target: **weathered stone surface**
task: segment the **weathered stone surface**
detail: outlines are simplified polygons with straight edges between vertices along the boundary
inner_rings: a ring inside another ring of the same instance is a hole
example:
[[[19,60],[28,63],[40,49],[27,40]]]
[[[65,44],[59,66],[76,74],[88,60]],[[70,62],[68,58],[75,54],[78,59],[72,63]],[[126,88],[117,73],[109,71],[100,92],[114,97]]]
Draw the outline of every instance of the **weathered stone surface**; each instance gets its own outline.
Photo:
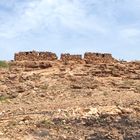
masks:
[[[103,53],[105,54],[99,53],[94,53],[88,52],[84,54],[84,58],[86,63],[88,64],[92,63],[90,64],[95,63],[106,63],[115,62],[116,61],[112,56],[111,54]]]
[[[46,61],[15,61],[11,63],[10,64],[10,69],[12,70],[16,70],[16,69],[29,71],[33,70],[44,69],[52,67],[52,64],[50,62]]]
[[[25,60],[32,61],[43,61],[47,60],[52,61],[57,60],[57,55],[55,53],[49,52],[40,52],[33,51],[29,52],[20,52],[15,54],[14,60],[17,61],[27,61]]]
[[[140,63],[125,62],[109,63],[98,63],[92,64],[78,63],[75,61],[71,62],[66,65],[61,61],[31,61],[28,60],[24,61],[16,61],[12,62],[10,70],[0,70],[0,123],[1,121],[0,130],[0,138],[15,139],[40,139],[44,140],[48,139],[57,140],[61,139],[70,140],[111,140],[125,140],[130,139],[139,140],[140,136],[140,120],[139,122],[140,114],[140,81],[139,77],[140,73]],[[15,69],[20,69],[20,71],[15,71]]]
[[[64,62],[73,61],[77,62],[81,62],[82,60],[82,55],[72,55],[68,53],[66,54],[61,54],[61,58],[60,59]]]
[[[112,63],[117,62],[117,60],[113,58],[111,54],[105,53],[96,53],[88,52],[84,54],[84,59],[81,54],[71,54],[67,53],[63,54],[63,53],[61,54],[60,59],[61,61],[59,62],[62,62],[66,64],[72,63],[71,62],[76,64],[79,63],[93,64],[98,63]],[[42,52],[33,51],[29,52],[23,52],[15,53],[15,55],[14,60],[17,61],[36,61],[34,62],[39,61],[57,61],[55,60],[59,61],[57,55],[55,53],[49,52]],[[34,68],[37,68],[38,67],[37,63],[31,63],[34,64]],[[43,65],[42,65],[41,67],[47,67]]]

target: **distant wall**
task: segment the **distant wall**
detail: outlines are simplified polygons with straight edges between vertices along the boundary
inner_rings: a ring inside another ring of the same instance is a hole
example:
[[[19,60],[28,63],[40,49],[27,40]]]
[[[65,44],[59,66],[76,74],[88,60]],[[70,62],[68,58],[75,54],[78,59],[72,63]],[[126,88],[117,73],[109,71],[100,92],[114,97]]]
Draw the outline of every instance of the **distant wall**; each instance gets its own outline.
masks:
[[[60,59],[64,62],[70,61],[74,61],[78,62],[82,61],[82,55],[72,55],[68,53],[66,54],[61,54],[61,58]]]
[[[97,53],[87,52],[84,54],[84,58],[82,58],[82,55],[72,55],[68,53],[64,54],[61,54],[60,60],[63,62],[68,62],[73,61],[75,63],[80,62],[89,64],[96,63],[105,63],[116,62],[117,60],[113,58],[111,54],[105,53]],[[58,58],[56,54],[51,52],[40,52],[33,51],[29,52],[20,52],[15,54],[15,56],[14,60],[17,61],[47,61],[45,60],[52,61],[57,60]]]
[[[111,54],[105,53],[94,53],[88,52],[84,54],[84,58],[85,62],[89,64],[92,63],[105,63],[114,62],[115,60],[112,56]]]
[[[50,61],[57,60],[57,55],[55,53],[49,52],[40,52],[32,51],[30,52],[20,52],[15,54],[15,56],[14,60],[17,61],[27,61],[25,60],[29,61],[27,60],[34,61],[42,61],[49,60]]]

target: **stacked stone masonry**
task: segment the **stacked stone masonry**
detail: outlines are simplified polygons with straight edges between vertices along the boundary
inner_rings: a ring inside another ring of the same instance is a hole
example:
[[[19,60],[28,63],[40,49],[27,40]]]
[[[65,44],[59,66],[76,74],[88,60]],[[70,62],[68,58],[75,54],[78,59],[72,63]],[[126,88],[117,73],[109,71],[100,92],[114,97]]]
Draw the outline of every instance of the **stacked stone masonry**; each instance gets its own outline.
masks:
[[[68,53],[66,54],[61,54],[61,58],[60,59],[64,62],[72,61],[81,62],[82,60],[82,55],[72,55]]]
[[[68,53],[64,54],[61,54],[60,60],[63,62],[67,62],[71,61],[78,62],[84,62],[88,64],[99,63],[107,63],[116,62],[117,60],[113,58],[111,54],[105,53],[95,53],[87,52],[84,54],[84,58],[82,58],[82,55],[72,55]],[[29,52],[20,52],[15,54],[15,56],[14,60],[17,61],[51,61],[58,60],[58,58],[56,54],[51,52],[40,52],[33,51]]]
[[[40,52],[33,51],[29,52],[20,52],[15,54],[15,59],[14,57],[15,61],[46,61],[44,60],[52,61],[57,60],[57,55],[55,53],[49,52]]]
[[[104,54],[100,53],[94,53],[88,52],[84,54],[84,58],[85,62],[89,64],[94,63],[105,63],[116,62],[116,61],[112,56],[111,54],[105,53]]]

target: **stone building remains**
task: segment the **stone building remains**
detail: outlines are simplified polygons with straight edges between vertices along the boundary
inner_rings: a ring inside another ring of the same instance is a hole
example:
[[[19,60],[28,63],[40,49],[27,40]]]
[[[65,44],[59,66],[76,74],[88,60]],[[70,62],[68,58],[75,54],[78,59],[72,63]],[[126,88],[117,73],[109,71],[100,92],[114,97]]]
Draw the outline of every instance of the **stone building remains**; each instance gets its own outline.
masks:
[[[40,52],[32,51],[30,52],[20,52],[15,54],[14,59],[16,61],[47,61],[45,60],[52,61],[57,60],[57,55],[55,53],[49,52]]]
[[[76,62],[83,62],[87,64],[102,63],[107,63],[116,62],[117,60],[113,58],[111,54],[105,53],[98,53],[86,52],[84,55],[83,59],[82,56],[83,55],[72,55],[68,53],[64,54],[61,54],[60,59],[63,62],[67,62],[71,61]],[[20,52],[15,54],[14,59],[16,61],[53,61],[58,60],[58,58],[56,54],[51,52],[40,52],[32,51],[30,52]]]

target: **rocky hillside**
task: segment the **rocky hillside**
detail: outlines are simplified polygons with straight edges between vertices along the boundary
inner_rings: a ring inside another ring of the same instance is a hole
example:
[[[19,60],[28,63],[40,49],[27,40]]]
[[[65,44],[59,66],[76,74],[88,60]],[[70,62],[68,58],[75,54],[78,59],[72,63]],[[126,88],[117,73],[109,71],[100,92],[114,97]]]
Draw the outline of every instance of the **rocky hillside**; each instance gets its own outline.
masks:
[[[140,62],[124,62],[92,64],[81,64],[53,62],[10,62],[10,67],[6,68],[0,68],[0,140],[7,140],[139,140],[140,138]]]

